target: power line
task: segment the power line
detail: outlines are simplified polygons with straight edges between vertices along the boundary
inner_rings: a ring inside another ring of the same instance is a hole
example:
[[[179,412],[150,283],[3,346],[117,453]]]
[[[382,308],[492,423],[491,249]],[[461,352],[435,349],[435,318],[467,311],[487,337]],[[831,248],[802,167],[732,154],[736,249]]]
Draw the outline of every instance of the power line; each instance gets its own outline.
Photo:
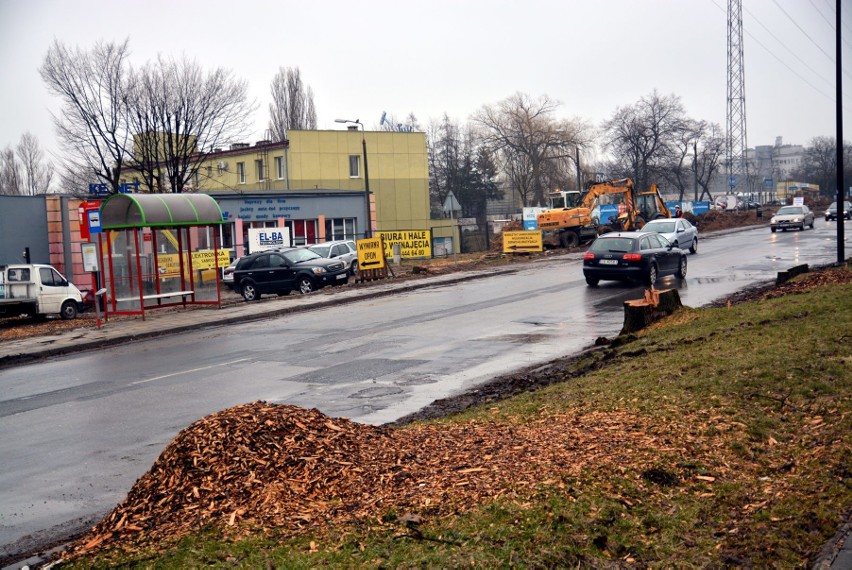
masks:
[[[833,62],[834,58],[830,55],[815,41],[811,37],[780,5],[777,0],[773,0],[773,2],[781,11],[813,44],[818,49],[831,61]]]

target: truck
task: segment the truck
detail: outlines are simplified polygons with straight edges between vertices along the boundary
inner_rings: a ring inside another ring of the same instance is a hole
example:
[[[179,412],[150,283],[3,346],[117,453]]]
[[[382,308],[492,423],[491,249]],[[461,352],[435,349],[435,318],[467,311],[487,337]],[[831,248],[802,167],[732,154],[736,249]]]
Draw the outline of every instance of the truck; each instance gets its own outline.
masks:
[[[549,208],[537,215],[538,227],[543,233],[543,240],[550,245],[558,245],[562,247],[572,247],[593,239],[600,234],[615,230],[630,230],[641,229],[647,220],[672,216],[654,183],[648,191],[636,192],[631,178],[590,183],[583,194],[577,191],[562,191],[553,193],[548,196]],[[600,220],[598,212],[604,201],[618,206],[618,214],[606,220]]]
[[[74,319],[83,308],[83,296],[80,290],[53,267],[45,264],[12,264],[8,265],[0,265],[0,317],[27,315],[37,318],[57,313],[64,319]]]

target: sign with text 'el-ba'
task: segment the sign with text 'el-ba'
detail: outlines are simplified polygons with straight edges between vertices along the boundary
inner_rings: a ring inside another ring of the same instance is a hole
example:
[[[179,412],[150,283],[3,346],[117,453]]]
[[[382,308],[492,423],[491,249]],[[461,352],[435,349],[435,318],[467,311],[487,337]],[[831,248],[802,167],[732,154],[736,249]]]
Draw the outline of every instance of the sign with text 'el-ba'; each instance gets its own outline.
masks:
[[[509,231],[503,233],[503,253],[510,253],[540,252],[543,251],[542,231]]]
[[[356,241],[356,246],[358,258],[359,281],[367,281],[387,278],[388,271],[386,260],[384,253],[384,245],[383,240],[380,236],[378,237],[362,239]]]

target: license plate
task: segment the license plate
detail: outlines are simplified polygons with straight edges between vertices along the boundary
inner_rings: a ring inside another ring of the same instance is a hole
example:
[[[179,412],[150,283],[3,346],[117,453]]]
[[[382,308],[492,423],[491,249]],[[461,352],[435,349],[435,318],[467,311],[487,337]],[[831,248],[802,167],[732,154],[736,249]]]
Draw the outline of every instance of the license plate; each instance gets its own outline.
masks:
[[[616,265],[618,264],[618,260],[610,259],[601,259],[600,261],[599,259],[599,264],[604,265]]]
[[[346,274],[340,274],[336,276],[336,279],[341,280],[346,278]]]

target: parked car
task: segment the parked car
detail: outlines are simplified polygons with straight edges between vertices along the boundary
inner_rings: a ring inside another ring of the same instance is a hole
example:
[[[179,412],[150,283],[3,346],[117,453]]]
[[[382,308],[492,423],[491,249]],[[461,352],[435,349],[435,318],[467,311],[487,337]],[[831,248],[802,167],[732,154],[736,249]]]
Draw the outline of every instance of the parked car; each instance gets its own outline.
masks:
[[[814,217],[813,213],[808,207],[804,206],[782,206],[771,219],[770,228],[773,233],[779,229],[784,230],[796,228],[803,232],[806,226],[814,229]]]
[[[237,257],[234,261],[232,261],[229,265],[223,269],[222,283],[233,290],[234,274],[235,269],[238,262],[241,258]]]
[[[357,250],[355,242],[351,240],[336,240],[308,246],[308,248],[322,257],[330,259],[338,259],[347,264],[350,276],[356,276],[358,269],[358,265]]]
[[[653,220],[649,222],[642,227],[642,231],[649,232],[653,231],[663,235],[674,247],[678,247],[685,250],[688,249],[693,254],[697,253],[698,243],[698,229],[686,219],[682,218],[673,218],[671,219],[663,219]]]
[[[651,286],[660,277],[671,275],[684,279],[687,273],[687,256],[685,251],[672,245],[664,236],[654,232],[614,232],[598,236],[584,255],[583,272],[588,286],[597,286],[600,280],[613,280],[641,282]]]
[[[240,292],[246,301],[258,300],[265,293],[273,293],[285,296],[295,289],[306,294],[328,285],[342,285],[348,282],[348,266],[340,260],[323,258],[306,247],[295,247],[259,252],[242,257],[237,264],[233,276],[233,290]]]
[[[825,212],[825,219],[826,221],[838,219],[837,202],[833,202],[828,208]],[[852,219],[852,204],[848,201],[843,201],[843,210],[841,214],[846,220]]]

